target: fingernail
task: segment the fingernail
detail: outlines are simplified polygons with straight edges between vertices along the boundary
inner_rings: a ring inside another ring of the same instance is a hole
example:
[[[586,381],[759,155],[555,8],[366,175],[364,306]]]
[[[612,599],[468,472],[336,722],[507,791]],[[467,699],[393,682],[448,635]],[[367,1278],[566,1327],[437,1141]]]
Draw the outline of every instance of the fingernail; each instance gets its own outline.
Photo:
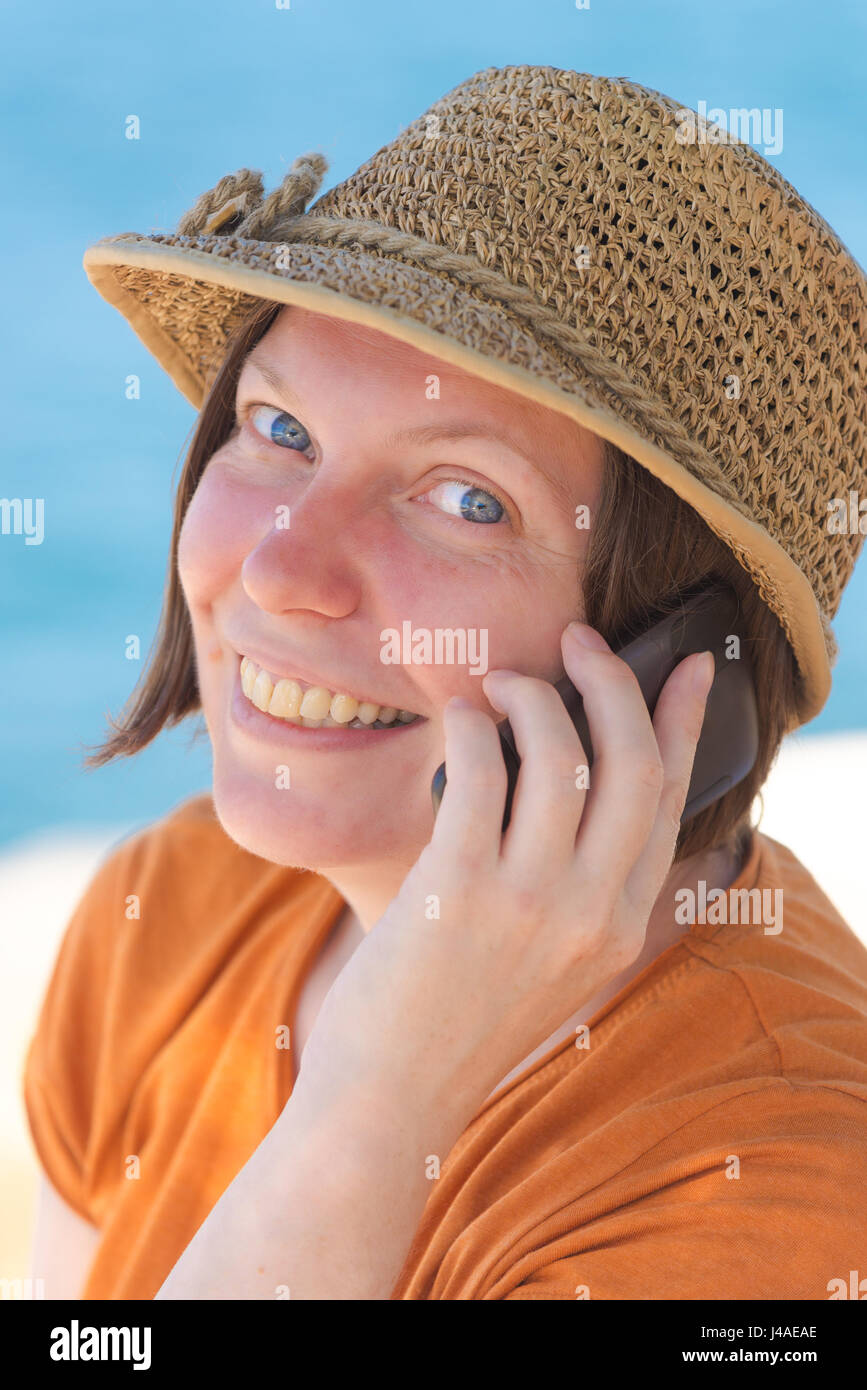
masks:
[[[495,683],[499,678],[504,677],[509,680],[516,677],[520,674],[509,668],[493,668],[487,672],[484,678],[483,683],[493,677]]]
[[[706,697],[709,692],[715,673],[715,664],[712,652],[706,650],[694,664],[693,681],[694,693],[700,698]]]
[[[601,651],[610,651],[610,647],[601,634],[588,625],[577,622],[573,622],[568,625],[566,631],[569,638],[588,648]]]

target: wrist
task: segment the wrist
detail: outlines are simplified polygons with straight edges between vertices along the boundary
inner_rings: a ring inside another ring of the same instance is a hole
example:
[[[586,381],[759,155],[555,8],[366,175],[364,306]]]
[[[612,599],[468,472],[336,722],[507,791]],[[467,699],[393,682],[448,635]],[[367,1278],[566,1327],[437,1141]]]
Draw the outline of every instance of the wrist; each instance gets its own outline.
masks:
[[[409,1157],[434,1153],[443,1160],[479,1108],[462,1101],[429,1075],[397,1073],[395,1068],[371,1070],[356,1060],[344,1066],[332,1055],[329,1060],[306,1049],[293,1091],[280,1117],[287,1127],[311,1135],[328,1151],[338,1148],[350,1159],[366,1153],[372,1159],[400,1143]]]

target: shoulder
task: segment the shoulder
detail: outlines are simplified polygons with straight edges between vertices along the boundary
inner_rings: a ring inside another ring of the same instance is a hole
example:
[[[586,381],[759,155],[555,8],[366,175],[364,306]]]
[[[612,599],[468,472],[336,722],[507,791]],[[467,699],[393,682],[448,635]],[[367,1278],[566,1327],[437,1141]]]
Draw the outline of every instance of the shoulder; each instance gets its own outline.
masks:
[[[178,889],[201,887],[208,880],[203,871],[206,866],[216,875],[252,872],[255,865],[264,863],[232,840],[221,827],[210,793],[199,793],[182,801],[157,820],[127,835],[113,846],[104,859],[99,872],[107,877],[125,875],[138,881],[149,880],[156,874],[168,874],[177,879]]]
[[[127,1030],[146,1014],[148,1002],[160,1013],[167,997],[175,1000],[179,1009],[189,1006],[193,995],[204,991],[253,934],[285,929],[299,914],[305,917],[335,890],[316,873],[267,861],[237,844],[222,827],[209,792],[185,799],[158,820],[126,836],[107,853],[69,921],[58,956],[52,990],[55,997],[74,993],[78,999],[102,1000],[101,1015],[106,1028],[115,1020]]]
[[[185,923],[187,945],[201,931],[212,935],[224,919],[231,918],[239,928],[255,911],[257,903],[279,889],[282,896],[318,877],[302,869],[276,865],[243,848],[228,835],[220,823],[210,793],[200,793],[183,801],[155,822],[126,836],[108,852],[86,891],[82,906],[87,906],[91,930],[96,934],[109,918],[114,924],[146,922],[148,937],[170,948],[180,922]],[[126,931],[126,940],[134,940],[137,933]]]
[[[758,833],[741,872],[720,900],[696,904],[698,917],[678,944],[606,1007],[593,1028],[585,1056],[564,1051],[536,1073],[535,1092],[546,1086],[558,1107],[564,1146],[555,1166],[534,1152],[521,1192],[524,1211],[538,1182],[545,1221],[557,1221],[557,1241],[542,1241],[481,1296],[511,1299],[828,1299],[860,1264],[867,1236],[867,950],[804,864],[785,845]],[[516,1120],[540,1152],[549,1152],[552,1116],[546,1108],[543,1131],[533,1129],[540,1106],[516,1089],[511,1101]],[[561,1213],[572,1213],[565,1231]]]
[[[741,874],[716,903],[699,904],[699,920],[692,926],[684,943],[695,962],[710,968],[703,973],[703,988],[721,992],[713,977],[723,974],[758,1033],[773,1045],[778,1074],[797,1084],[830,1082],[836,1085],[857,1082],[857,1094],[867,1099],[867,948],[841,915],[809,870],[786,846],[759,833]],[[692,985],[701,991],[702,971]]]
[[[270,863],[243,849],[223,831],[209,793],[185,799],[155,822],[121,839],[103,858],[66,925],[27,1051],[23,1074],[23,1096],[36,1149],[55,1187],[75,1210],[98,1224],[96,1175],[102,1151],[115,1134],[139,1080],[153,1058],[257,931],[274,943],[299,914],[305,915],[325,900],[332,886],[315,874]]]

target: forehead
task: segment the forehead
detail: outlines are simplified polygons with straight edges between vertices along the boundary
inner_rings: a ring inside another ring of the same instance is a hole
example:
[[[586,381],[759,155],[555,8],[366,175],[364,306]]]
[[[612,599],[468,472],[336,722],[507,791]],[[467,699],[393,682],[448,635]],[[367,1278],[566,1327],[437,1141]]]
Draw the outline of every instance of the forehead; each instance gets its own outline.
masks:
[[[563,414],[485,380],[368,326],[316,313],[294,306],[285,306],[245,360],[242,373],[260,365],[270,366],[282,377],[291,372],[296,392],[306,394],[306,381],[322,380],[324,371],[343,388],[379,383],[387,400],[406,394],[421,403],[429,399],[423,389],[432,375],[438,378],[439,394],[433,405],[449,404],[449,415],[460,414],[475,424],[508,425],[511,433],[532,453],[542,448],[559,456],[566,465],[574,467],[576,450],[587,465],[602,466],[603,440]]]

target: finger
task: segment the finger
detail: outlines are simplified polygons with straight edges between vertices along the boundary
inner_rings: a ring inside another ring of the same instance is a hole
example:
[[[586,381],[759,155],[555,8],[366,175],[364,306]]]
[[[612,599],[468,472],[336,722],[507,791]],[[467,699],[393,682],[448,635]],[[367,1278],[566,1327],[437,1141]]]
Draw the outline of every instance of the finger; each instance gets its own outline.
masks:
[[[693,768],[695,753],[702,726],[713,675],[713,662],[703,674],[703,659],[709,654],[701,653],[682,660],[663,686],[654,712],[653,726],[665,772],[656,818],[646,844],[624,885],[624,893],[637,910],[649,912],[671,867]]]
[[[562,646],[567,672],[582,696],[594,753],[589,792],[577,839],[575,868],[582,883],[607,884],[618,899],[624,882],[643,849],[655,821],[664,772],[649,712],[636,677],[624,660],[614,654],[598,633],[588,630],[603,646],[585,646],[573,636],[575,624],[565,632]]]
[[[446,784],[439,810],[435,820],[431,844],[456,860],[485,858],[492,862],[498,858],[507,786],[507,776],[495,723],[489,715],[461,698],[450,700],[445,707],[443,719],[445,739]]]
[[[501,856],[518,873],[539,872],[542,862],[553,871],[574,856],[576,834],[587,794],[576,778],[577,769],[587,758],[562,699],[550,682],[509,671],[491,671],[483,680],[484,691],[495,708],[507,714],[521,761],[509,826],[502,841]]]

